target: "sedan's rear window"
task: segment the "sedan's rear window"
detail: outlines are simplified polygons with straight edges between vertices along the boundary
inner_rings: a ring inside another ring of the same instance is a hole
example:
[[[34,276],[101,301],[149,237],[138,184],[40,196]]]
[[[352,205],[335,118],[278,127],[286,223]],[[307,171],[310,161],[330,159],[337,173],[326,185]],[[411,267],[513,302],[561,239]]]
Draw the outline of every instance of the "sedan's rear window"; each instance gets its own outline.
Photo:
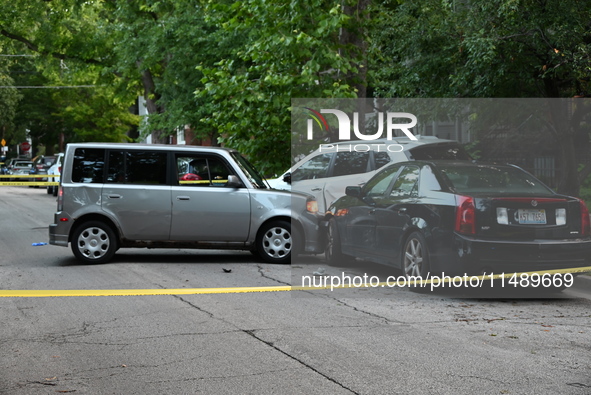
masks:
[[[555,193],[547,187],[540,181],[531,175],[518,168],[509,166],[483,165],[476,166],[455,164],[453,165],[442,165],[438,166],[450,185],[456,192],[463,193],[474,193],[503,194],[507,193],[514,194],[551,195]]]

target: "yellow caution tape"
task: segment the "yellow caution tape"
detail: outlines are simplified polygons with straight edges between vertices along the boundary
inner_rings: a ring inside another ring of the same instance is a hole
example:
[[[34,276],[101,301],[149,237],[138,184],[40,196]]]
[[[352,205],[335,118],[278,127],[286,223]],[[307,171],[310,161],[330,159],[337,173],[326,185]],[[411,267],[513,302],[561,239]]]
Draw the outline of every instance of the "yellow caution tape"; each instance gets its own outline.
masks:
[[[209,185],[210,181],[208,180],[179,180],[179,184],[183,185],[186,184],[205,184]],[[219,179],[214,179],[213,181],[212,179],[211,183],[216,184],[224,184],[228,182],[227,180]]]
[[[24,181],[20,182],[16,181],[10,182],[11,181],[7,182],[0,182],[0,186],[58,186],[59,184],[58,182],[42,181],[37,182],[35,181]]]
[[[175,295],[208,294],[238,293],[261,292],[288,291],[292,290],[291,286],[282,286],[278,287],[245,287],[223,288],[198,288],[164,289],[124,289],[102,290],[0,290],[0,297],[54,297],[77,296],[136,296],[159,295]]]
[[[54,181],[23,181],[20,179],[26,179],[30,178],[39,179],[47,179],[51,178],[60,177],[60,175],[39,175],[22,174],[18,175],[0,175],[0,186],[58,186],[60,182]],[[12,179],[18,179],[18,181],[9,181]]]
[[[392,287],[394,284],[382,283],[371,285],[358,286],[350,284],[337,286],[329,285],[319,287],[311,286],[306,287],[300,286],[283,286],[249,287],[209,288],[154,289],[123,289],[101,290],[0,290],[0,297],[51,297],[94,296],[143,296],[166,295],[182,295],[215,294],[245,293],[266,292],[305,291],[353,288],[359,288]],[[513,276],[527,275],[531,276],[535,274],[541,275],[550,274],[567,273],[578,274],[591,272],[591,266],[588,267],[553,270],[538,272],[508,273],[499,274],[492,277],[495,279],[507,278]],[[490,279],[489,275],[483,276],[473,276],[485,281]],[[424,280],[423,284],[431,283],[431,280]]]
[[[59,177],[62,175],[58,175],[38,174],[32,174],[34,175],[28,174],[7,174],[5,175],[0,175],[0,178],[52,178]]]

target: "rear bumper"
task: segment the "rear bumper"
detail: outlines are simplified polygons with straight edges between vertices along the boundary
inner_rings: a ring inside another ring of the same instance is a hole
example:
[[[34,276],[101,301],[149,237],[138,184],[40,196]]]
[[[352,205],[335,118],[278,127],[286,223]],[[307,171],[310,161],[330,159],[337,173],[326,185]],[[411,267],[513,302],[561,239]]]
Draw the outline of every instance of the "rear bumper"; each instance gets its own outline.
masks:
[[[49,244],[54,245],[66,247],[68,246],[68,234],[57,224],[49,224]]]
[[[491,273],[495,274],[534,271],[546,271],[591,266],[591,239],[553,240],[509,241],[476,239],[461,235],[455,234],[451,255],[452,259],[439,261],[439,269],[457,275]]]

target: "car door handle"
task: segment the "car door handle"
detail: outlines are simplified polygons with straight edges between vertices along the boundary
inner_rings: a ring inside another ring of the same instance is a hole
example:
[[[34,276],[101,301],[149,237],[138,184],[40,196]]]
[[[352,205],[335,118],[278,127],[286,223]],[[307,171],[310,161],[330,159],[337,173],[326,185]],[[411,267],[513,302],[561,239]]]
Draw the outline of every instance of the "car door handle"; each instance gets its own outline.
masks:
[[[110,194],[109,193],[108,198],[113,199],[118,199],[122,197],[121,195],[117,194]]]
[[[190,197],[188,196],[177,196],[177,200],[190,200]]]
[[[323,189],[321,188],[315,188],[311,189],[311,191],[320,191]]]
[[[407,208],[406,208],[402,207],[404,208],[399,208],[398,211],[398,213],[405,213],[407,210]]]
[[[373,214],[371,215],[375,214],[376,210],[377,209],[370,209],[369,212],[369,214]]]

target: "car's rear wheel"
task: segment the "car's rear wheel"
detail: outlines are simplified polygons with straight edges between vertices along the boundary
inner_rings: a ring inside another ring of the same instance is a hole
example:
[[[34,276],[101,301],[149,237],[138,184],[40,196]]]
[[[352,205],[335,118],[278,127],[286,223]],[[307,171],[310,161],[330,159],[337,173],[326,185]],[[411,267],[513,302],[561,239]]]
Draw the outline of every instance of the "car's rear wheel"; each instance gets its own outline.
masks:
[[[430,268],[429,261],[429,254],[425,238],[420,232],[412,232],[405,241],[402,253],[402,272],[405,277],[410,280],[427,280],[429,275]],[[420,291],[428,288],[427,284],[421,285],[417,284],[409,287],[412,291]]]
[[[265,261],[271,263],[279,263],[281,264],[290,263],[291,256],[293,248],[293,241],[290,222],[282,220],[276,220],[263,225],[258,234],[256,242],[256,249],[259,256]]]
[[[53,194],[53,188],[55,187],[51,186],[48,186],[47,189],[47,194]]]
[[[85,263],[98,264],[105,263],[111,260],[117,249],[117,243],[115,233],[109,225],[101,221],[88,221],[78,226],[73,233],[71,241],[71,248],[77,259]]]

